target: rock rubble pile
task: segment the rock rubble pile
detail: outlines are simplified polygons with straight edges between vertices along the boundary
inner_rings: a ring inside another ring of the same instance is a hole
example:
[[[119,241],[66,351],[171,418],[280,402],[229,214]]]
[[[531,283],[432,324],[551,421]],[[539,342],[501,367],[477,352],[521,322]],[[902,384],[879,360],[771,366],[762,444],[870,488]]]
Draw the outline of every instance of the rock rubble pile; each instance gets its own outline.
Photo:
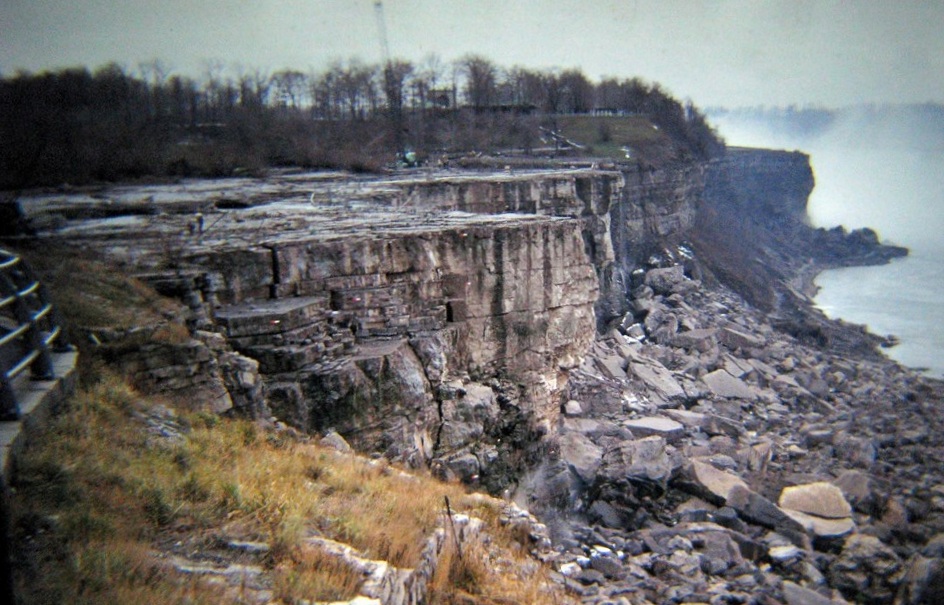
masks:
[[[727,290],[705,287],[687,277],[680,265],[637,272],[631,300],[632,311],[599,336],[582,365],[571,374],[553,455],[521,491],[551,527],[556,549],[545,553],[585,603],[925,603],[944,603],[944,418],[939,406],[944,387],[888,361],[840,357],[825,348],[811,347],[772,327],[769,320]]]

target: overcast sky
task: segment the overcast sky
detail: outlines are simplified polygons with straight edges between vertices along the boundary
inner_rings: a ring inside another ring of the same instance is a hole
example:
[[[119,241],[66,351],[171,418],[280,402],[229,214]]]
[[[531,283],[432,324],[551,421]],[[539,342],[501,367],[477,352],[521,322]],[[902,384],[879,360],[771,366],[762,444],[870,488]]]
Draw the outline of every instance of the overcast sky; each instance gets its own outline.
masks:
[[[674,94],[703,106],[814,104],[833,106],[864,102],[944,102],[944,1],[938,0],[652,0],[384,0],[383,5],[391,55],[419,62],[432,52],[448,62],[470,52],[485,55],[502,66],[580,67],[589,78],[640,76],[661,83]],[[373,0],[0,0],[0,75],[10,75],[18,69],[36,71],[79,65],[94,67],[114,61],[134,71],[141,62],[159,59],[174,72],[200,77],[209,61],[219,61],[231,68],[320,69],[333,59],[358,57],[368,62],[380,62],[381,48]]]

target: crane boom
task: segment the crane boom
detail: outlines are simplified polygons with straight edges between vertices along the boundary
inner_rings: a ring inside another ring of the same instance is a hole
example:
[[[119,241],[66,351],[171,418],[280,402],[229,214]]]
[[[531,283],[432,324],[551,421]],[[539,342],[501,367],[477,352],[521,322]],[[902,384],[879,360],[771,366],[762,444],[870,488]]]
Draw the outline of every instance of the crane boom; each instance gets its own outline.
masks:
[[[376,0],[374,3],[375,13],[380,42],[381,46],[382,58],[384,65],[389,65],[390,61],[390,56],[385,19],[384,14],[383,5],[381,0]]]

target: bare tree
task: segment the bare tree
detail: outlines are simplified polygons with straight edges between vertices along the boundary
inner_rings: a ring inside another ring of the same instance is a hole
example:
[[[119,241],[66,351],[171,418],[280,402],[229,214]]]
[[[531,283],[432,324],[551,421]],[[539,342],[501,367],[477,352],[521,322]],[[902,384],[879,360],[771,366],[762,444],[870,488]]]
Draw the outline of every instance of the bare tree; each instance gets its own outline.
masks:
[[[308,78],[306,74],[300,71],[288,69],[286,69],[273,73],[270,79],[271,84],[277,96],[279,105],[296,110],[301,108],[303,97],[308,87]]]
[[[593,87],[582,72],[577,69],[569,69],[562,72],[558,78],[561,94],[561,106],[558,110],[562,113],[585,113],[592,109],[593,99]]]
[[[466,78],[465,87],[465,93],[467,101],[475,110],[481,110],[492,106],[496,100],[497,68],[491,61],[479,55],[468,55],[459,60],[459,64]]]

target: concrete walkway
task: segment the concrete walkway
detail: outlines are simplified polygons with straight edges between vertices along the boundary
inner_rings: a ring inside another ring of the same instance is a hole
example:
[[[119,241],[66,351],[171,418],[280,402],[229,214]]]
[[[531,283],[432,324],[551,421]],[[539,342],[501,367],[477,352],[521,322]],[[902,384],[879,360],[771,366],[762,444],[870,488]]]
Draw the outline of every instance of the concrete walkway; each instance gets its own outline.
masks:
[[[75,391],[78,352],[52,353],[55,380],[32,380],[28,375],[19,377],[13,384],[22,417],[15,421],[0,421],[0,529],[3,533],[0,549],[0,602],[14,603],[14,596],[10,564],[10,521],[8,503],[8,491],[9,481],[15,468],[15,459],[26,442],[25,435],[31,427],[41,426],[47,421],[58,404]]]

